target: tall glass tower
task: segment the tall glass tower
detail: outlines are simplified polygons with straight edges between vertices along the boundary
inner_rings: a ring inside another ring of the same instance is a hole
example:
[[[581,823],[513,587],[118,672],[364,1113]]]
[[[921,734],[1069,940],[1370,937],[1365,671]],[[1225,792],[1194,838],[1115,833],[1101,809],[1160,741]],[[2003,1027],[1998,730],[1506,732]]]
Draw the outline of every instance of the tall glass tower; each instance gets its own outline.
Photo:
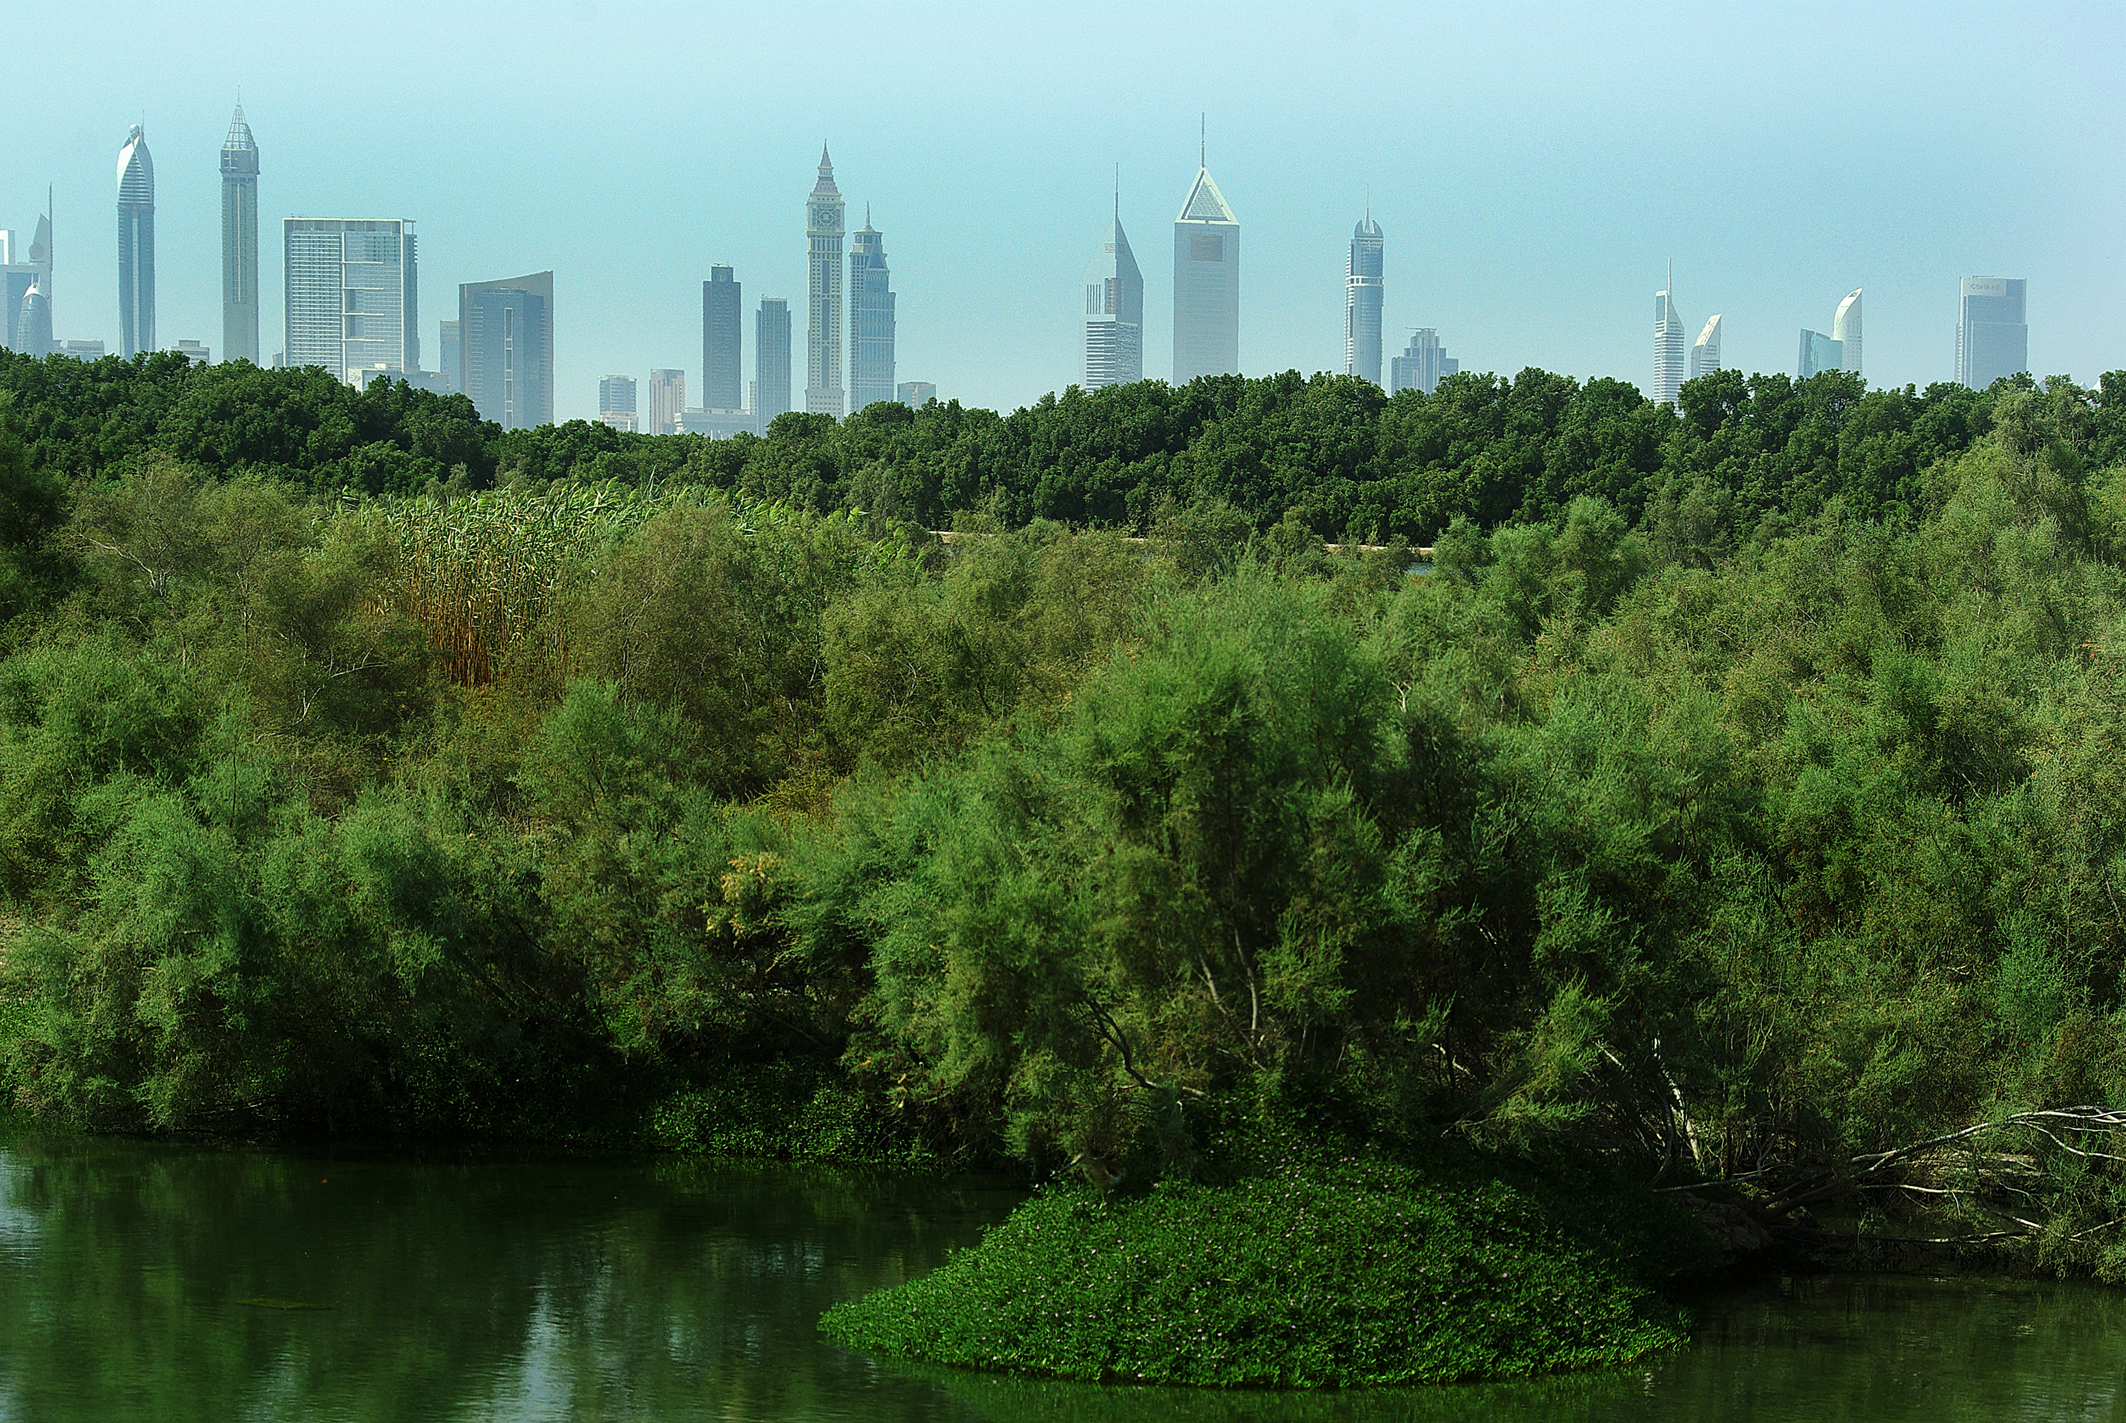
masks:
[[[1842,299],[1835,311],[1831,337],[1840,346],[1842,370],[1858,374],[1862,372],[1862,289],[1856,289]]]
[[[1695,379],[1722,369],[1721,345],[1722,327],[1722,316],[1716,312],[1706,323],[1692,348],[1690,358],[1690,378]]]
[[[1345,373],[1362,377],[1377,385],[1381,384],[1384,233],[1369,215],[1354,228],[1347,259],[1345,331]]]
[[[261,159],[239,101],[219,158],[222,181],[222,261],[224,317],[223,360],[242,359],[259,364],[259,253],[257,187]]]
[[[40,294],[44,319],[49,319],[52,288],[52,249],[51,198],[48,192],[46,212],[39,219],[33,239],[26,253],[15,248],[15,233],[0,229],[0,344],[19,352],[43,355],[47,350],[33,350],[31,336],[22,325],[27,299],[33,289]]]
[[[816,183],[807,200],[809,291],[807,411],[841,417],[845,412],[842,365],[843,321],[842,263],[844,232],[844,204],[834,180],[831,159],[824,144]]]
[[[553,423],[553,274],[550,270],[501,280],[459,285],[462,387],[484,419],[495,421],[505,429],[530,428]]]
[[[756,316],[756,349],[753,414],[755,426],[762,431],[777,416],[792,409],[792,324],[787,299],[763,297]]]
[[[1116,214],[1108,239],[1090,261],[1083,278],[1084,300],[1083,388],[1089,391],[1111,385],[1134,382],[1143,379],[1143,278]]]
[[[848,293],[850,338],[851,412],[862,410],[875,403],[895,400],[895,296],[890,287],[890,274],[881,234],[872,228],[867,207],[865,228],[854,234],[849,259]]]
[[[154,178],[152,161],[141,125],[133,125],[118,155],[117,170],[119,237],[118,246],[118,271],[121,354],[127,357],[156,349],[155,311]]]
[[[1656,404],[1675,404],[1685,378],[1686,328],[1672,301],[1672,272],[1670,288],[1657,292],[1655,300],[1655,354],[1652,398]]]
[[[1238,313],[1241,229],[1237,219],[1205,167],[1201,166],[1174,226],[1173,384],[1181,387],[1198,376],[1238,372]]]
[[[419,370],[417,248],[412,219],[284,218],[284,262],[285,360],[289,367],[320,366],[347,383],[361,386],[369,373],[385,371],[398,378]]]
[[[1990,277],[1962,278],[1957,331],[1957,382],[1981,391],[1999,378],[2028,370],[2026,306],[2027,280]]]
[[[702,293],[703,407],[710,410],[737,411],[743,408],[741,362],[742,334],[741,285],[735,281],[731,266],[712,265],[710,280],[703,283]]]

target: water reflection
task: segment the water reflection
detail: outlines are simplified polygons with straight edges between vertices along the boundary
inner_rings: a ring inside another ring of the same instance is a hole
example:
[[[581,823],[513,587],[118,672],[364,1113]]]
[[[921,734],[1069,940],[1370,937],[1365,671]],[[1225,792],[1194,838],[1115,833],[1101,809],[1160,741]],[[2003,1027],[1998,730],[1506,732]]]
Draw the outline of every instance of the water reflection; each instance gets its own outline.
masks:
[[[346,1160],[91,1140],[0,1147],[0,1419],[901,1420],[1116,1420],[1544,1420],[2107,1419],[2120,1417],[2126,1298],[2089,1286],[1837,1277],[1780,1282],[1706,1302],[1697,1346],[1638,1372],[1470,1388],[1296,1396],[1085,1387],[913,1368],[853,1356],[820,1340],[813,1323],[830,1302],[925,1271],[1019,1199],[1009,1183],[810,1168]]]

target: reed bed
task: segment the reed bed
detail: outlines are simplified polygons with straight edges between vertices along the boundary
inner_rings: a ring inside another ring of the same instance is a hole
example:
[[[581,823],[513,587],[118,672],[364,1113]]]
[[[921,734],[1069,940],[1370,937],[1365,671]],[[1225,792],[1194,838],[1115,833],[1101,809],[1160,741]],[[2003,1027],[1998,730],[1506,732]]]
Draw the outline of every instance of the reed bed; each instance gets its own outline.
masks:
[[[541,625],[568,576],[594,569],[609,548],[663,510],[689,504],[727,503],[748,534],[761,519],[777,519],[784,510],[702,486],[637,487],[610,483],[557,484],[539,492],[497,490],[449,500],[420,495],[365,501],[357,515],[375,520],[394,537],[399,552],[392,600],[427,633],[445,676],[462,687],[492,683],[510,649]]]

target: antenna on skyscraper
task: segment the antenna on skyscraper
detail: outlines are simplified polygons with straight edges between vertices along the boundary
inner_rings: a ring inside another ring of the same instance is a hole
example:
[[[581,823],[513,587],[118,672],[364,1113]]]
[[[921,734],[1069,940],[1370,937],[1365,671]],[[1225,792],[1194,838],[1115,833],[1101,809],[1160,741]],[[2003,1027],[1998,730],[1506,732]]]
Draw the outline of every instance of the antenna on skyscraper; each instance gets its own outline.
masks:
[[[1115,221],[1119,224],[1119,161],[1115,165],[1114,194],[1114,213]]]
[[[1207,167],[1207,110],[1199,115],[1199,168]]]

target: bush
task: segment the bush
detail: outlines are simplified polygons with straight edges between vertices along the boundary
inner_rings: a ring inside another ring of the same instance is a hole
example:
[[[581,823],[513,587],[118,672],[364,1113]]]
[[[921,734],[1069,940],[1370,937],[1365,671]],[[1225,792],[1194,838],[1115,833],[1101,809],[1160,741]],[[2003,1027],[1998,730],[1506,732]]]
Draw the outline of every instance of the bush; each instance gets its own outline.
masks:
[[[1043,1190],[983,1240],[926,1277],[834,1307],[821,1321],[826,1333],[853,1348],[931,1362],[1093,1380],[1127,1380],[1230,1387],[1332,1387],[1469,1380],[1626,1364],[1685,1339],[1685,1320],[1625,1264],[1621,1242],[1585,1220],[1568,1220],[1531,1190],[1494,1180],[1468,1186],[1377,1162],[1346,1162],[1309,1178],[1290,1172],[1212,1187],[1166,1180],[1134,1200],[1071,1187]]]

